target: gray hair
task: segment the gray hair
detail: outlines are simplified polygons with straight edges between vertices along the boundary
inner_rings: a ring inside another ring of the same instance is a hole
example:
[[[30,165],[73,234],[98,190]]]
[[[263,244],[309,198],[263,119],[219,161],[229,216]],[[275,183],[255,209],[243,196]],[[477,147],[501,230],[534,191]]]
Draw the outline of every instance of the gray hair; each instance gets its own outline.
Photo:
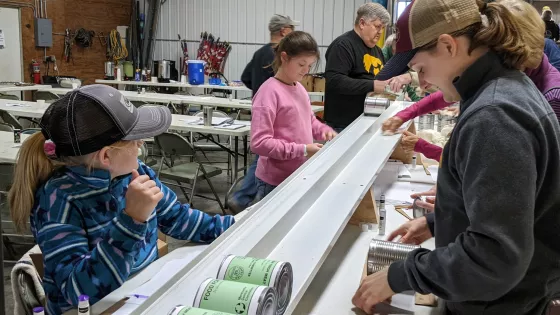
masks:
[[[388,11],[381,5],[377,3],[370,3],[372,2],[361,5],[358,9],[355,21],[355,25],[358,25],[361,19],[363,19],[367,22],[374,21],[379,19],[384,25],[388,25],[390,22],[390,15]]]
[[[386,38],[388,39],[386,39],[384,44],[384,48],[389,47],[391,47],[393,44],[395,40],[395,34],[391,34],[391,35]]]

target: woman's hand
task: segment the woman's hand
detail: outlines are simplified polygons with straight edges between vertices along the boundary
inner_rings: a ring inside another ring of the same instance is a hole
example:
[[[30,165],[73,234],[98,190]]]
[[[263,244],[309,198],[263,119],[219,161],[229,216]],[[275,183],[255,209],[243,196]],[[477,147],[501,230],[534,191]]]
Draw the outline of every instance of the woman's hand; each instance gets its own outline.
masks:
[[[418,136],[408,131],[404,131],[403,134],[401,141],[401,145],[403,149],[407,152],[413,152],[415,148],[416,144],[419,140]]]
[[[359,288],[352,299],[352,303],[357,307],[361,309],[368,314],[373,314],[373,308],[375,305],[384,301],[395,295],[388,283],[388,267],[382,270],[366,277],[362,282]]]
[[[388,131],[394,133],[396,133],[397,129],[405,122],[402,119],[397,116],[393,116],[385,121],[382,126],[382,130],[384,131]]]
[[[417,193],[411,195],[411,198],[414,199],[424,196],[426,197],[426,201],[420,200],[416,200],[416,205],[425,209],[429,212],[433,212],[435,209],[435,203],[436,197],[437,187],[435,184],[431,189],[425,192]]]

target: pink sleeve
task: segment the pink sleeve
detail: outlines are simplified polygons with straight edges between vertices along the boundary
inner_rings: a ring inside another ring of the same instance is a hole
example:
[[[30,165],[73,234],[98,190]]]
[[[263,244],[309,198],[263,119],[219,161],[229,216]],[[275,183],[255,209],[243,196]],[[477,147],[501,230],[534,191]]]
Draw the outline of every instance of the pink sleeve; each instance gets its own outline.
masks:
[[[259,91],[253,100],[252,111],[251,134],[251,150],[258,155],[270,157],[279,160],[289,160],[304,156],[304,149],[305,145],[296,143],[274,138],[274,124],[276,116],[277,106],[277,98],[276,93],[264,91]]]
[[[419,139],[415,146],[414,151],[417,152],[424,154],[426,157],[437,161],[439,162],[441,158],[442,152],[442,148],[436,145],[432,144],[425,140],[421,138],[419,138]]]
[[[396,114],[397,117],[401,118],[405,122],[413,119],[417,117],[449,106],[454,103],[449,103],[444,100],[442,91],[437,91],[424,98],[412,105]]]
[[[323,138],[323,134],[330,131],[334,131],[333,129],[325,124],[324,124],[318,120],[313,112],[312,111],[311,118],[311,122],[313,138],[316,140],[322,141],[326,139]]]

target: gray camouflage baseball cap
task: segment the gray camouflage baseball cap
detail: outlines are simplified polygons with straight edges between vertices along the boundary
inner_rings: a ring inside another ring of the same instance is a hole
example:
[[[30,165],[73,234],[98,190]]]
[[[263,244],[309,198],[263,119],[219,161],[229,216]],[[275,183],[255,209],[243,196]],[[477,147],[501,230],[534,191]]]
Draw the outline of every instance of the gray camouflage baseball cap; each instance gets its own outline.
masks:
[[[55,144],[57,156],[80,156],[95,152],[105,147],[121,140],[139,140],[156,136],[166,131],[171,123],[171,113],[166,106],[143,106],[137,109],[120,91],[105,85],[88,85],[69,93],[49,106],[41,119],[40,124],[44,137]]]
[[[287,27],[292,27],[300,25],[300,23],[301,22],[292,20],[289,16],[279,15],[281,14],[276,14],[270,19],[268,27],[270,32],[273,33],[279,32],[282,28]]]

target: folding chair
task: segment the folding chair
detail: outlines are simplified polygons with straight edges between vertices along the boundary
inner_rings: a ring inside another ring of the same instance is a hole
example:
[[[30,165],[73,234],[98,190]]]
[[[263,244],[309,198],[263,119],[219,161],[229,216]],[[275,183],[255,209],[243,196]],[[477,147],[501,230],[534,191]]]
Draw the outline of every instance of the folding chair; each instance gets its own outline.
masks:
[[[191,131],[190,136],[191,143],[193,143],[195,148],[199,150],[204,156],[208,162],[212,164],[217,163],[221,163],[221,161],[210,161],[206,154],[206,151],[224,151],[224,147],[232,150],[232,137],[230,136],[226,142],[221,142],[218,134],[217,138],[217,142],[212,135],[205,135],[202,137],[206,139],[206,142],[203,142],[195,138]],[[213,113],[213,117],[226,118],[232,118],[226,113],[221,111],[215,110]],[[228,178],[233,167],[232,166],[231,156],[228,152],[227,169]],[[201,111],[195,113],[194,117],[203,117],[204,113]],[[215,141],[221,145],[218,145],[211,141]]]
[[[224,207],[214,187],[210,178],[222,174],[222,169],[211,166],[205,166],[197,160],[195,153],[195,149],[189,141],[177,133],[169,133],[167,132],[155,137],[155,142],[160,149],[162,154],[161,162],[158,168],[157,174],[159,178],[175,182],[178,184],[166,182],[164,183],[175,186],[180,188],[187,199],[191,204],[194,196],[217,201],[223,213],[226,214]],[[215,198],[207,197],[199,194],[195,194],[196,185],[199,180],[206,180]],[[186,157],[192,161],[181,164],[177,164],[176,160],[181,157]],[[168,162],[169,168],[163,169],[164,160]],[[181,183],[188,183],[190,187],[185,186]],[[190,194],[186,191],[190,189]]]

